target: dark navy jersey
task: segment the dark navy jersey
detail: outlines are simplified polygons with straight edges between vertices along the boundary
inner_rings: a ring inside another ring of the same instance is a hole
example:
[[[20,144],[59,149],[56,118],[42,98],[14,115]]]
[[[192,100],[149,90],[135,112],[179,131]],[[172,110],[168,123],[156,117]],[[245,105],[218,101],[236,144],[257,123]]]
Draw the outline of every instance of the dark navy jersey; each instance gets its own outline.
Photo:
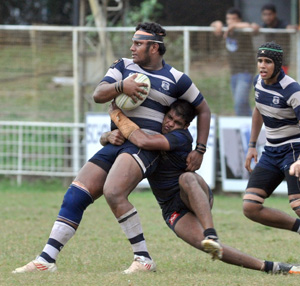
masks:
[[[189,131],[187,130],[176,130],[164,135],[169,142],[170,146],[170,151],[161,152],[161,158],[157,168],[156,169],[153,174],[148,177],[148,180],[152,190],[158,202],[161,203],[168,201],[171,198],[179,191],[179,176],[184,173],[187,166],[186,161],[187,155],[191,152],[193,139]]]
[[[259,74],[254,80],[255,95],[256,107],[262,116],[265,127],[267,141],[266,145],[275,147],[281,145],[289,143],[300,142],[300,131],[298,123],[300,119],[300,86],[295,80],[285,74],[283,70],[281,70],[277,82],[271,85],[266,85]]]
[[[203,101],[203,96],[195,85],[187,75],[177,70],[163,61],[163,68],[159,70],[149,70],[143,69],[138,65],[134,63],[132,59],[122,58],[116,62],[110,67],[102,81],[103,82],[113,83],[120,80],[123,80],[132,74],[137,73],[143,73],[149,77],[151,84],[150,92],[146,100],[138,107],[130,111],[123,111],[125,115],[138,125],[142,129],[148,133],[154,133],[150,131],[161,133],[161,125],[165,114],[169,106],[178,99],[186,100],[196,107]]]

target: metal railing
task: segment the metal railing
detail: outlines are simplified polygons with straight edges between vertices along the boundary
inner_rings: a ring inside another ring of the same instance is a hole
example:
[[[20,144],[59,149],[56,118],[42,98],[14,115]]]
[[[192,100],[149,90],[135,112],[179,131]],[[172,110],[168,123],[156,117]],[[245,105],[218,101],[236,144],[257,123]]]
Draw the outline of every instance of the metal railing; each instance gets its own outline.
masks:
[[[68,177],[72,177],[76,175],[80,167],[85,161],[85,144],[84,140],[85,124],[37,122],[24,122],[0,121],[0,174],[9,175],[17,175],[18,183],[21,183],[23,175],[47,176]]]

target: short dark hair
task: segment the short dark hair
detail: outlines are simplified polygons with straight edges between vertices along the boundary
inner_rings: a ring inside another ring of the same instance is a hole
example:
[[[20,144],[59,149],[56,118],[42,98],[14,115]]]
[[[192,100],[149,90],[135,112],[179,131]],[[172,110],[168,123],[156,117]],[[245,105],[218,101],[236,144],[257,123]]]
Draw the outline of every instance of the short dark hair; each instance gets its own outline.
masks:
[[[269,10],[273,12],[273,13],[277,13],[277,10],[275,5],[271,3],[269,3],[264,5],[263,5],[261,9],[261,13],[262,12],[266,10]]]
[[[169,112],[170,110],[174,110],[177,116],[181,116],[185,121],[186,124],[188,124],[194,119],[196,115],[196,111],[194,106],[192,104],[185,100],[178,99],[169,106],[169,110],[166,112]]]
[[[136,31],[140,30],[138,29],[143,29],[144,31],[157,34],[163,37],[167,36],[166,35],[166,31],[160,24],[153,22],[145,22],[143,23],[139,23],[136,27]],[[166,47],[165,47],[164,43],[158,43],[159,45],[159,50],[158,50],[160,55],[164,55],[166,51]]]
[[[230,15],[234,14],[238,16],[240,20],[241,18],[242,20],[242,14],[240,9],[235,7],[232,7],[227,10],[226,14],[232,14]]]

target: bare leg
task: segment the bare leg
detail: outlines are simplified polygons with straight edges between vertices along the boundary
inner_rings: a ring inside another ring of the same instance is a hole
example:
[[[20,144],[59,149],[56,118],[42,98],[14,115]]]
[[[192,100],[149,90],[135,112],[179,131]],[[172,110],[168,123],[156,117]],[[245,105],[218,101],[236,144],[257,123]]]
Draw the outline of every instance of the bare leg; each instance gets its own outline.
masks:
[[[273,208],[265,207],[263,204],[250,202],[244,199],[243,207],[243,211],[245,216],[254,221],[268,226],[283,229],[292,230],[296,220],[295,218],[279,210]],[[250,192],[256,193],[264,197],[267,197],[267,194],[262,189],[250,188],[246,190],[245,197],[249,191]]]
[[[209,189],[206,183],[201,176],[190,172],[188,172],[181,175],[179,180],[179,184],[181,189],[180,194],[182,200],[189,209],[193,211],[196,216],[201,224],[205,229],[214,228],[214,226],[211,211],[211,205],[209,201]]]
[[[203,232],[203,228],[195,215],[191,213],[188,213],[180,219],[177,223],[175,227],[175,231],[178,236],[186,242],[192,246],[198,249],[203,251],[202,247],[201,242],[204,238]],[[222,244],[223,250],[223,256],[221,260],[226,263],[244,267],[255,270],[264,270],[264,261],[253,257],[244,253],[240,252],[239,250],[235,249],[224,244]]]
[[[136,210],[132,204],[128,201],[128,197],[131,192],[142,179],[142,172],[140,167],[133,157],[130,155],[125,153],[118,156],[107,177],[104,187],[104,195],[110,207],[131,245],[134,255],[134,260],[132,264],[124,273],[128,274],[140,271],[156,271],[156,266],[148,251],[144,237],[140,219]]]
[[[104,185],[104,194],[107,201],[110,207],[116,218],[121,216],[133,208],[133,205],[128,201],[128,197],[131,192],[137,185],[141,181],[142,177],[142,173],[140,168],[138,164],[132,156],[126,153],[125,153],[118,156],[113,165],[107,177],[106,181]]]

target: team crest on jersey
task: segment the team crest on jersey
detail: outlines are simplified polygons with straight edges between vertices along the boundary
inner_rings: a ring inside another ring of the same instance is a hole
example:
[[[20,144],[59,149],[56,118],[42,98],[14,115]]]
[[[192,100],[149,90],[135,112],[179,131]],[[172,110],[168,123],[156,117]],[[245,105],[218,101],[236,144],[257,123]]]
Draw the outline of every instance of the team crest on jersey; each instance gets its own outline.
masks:
[[[281,99],[277,96],[274,96],[272,101],[274,105],[275,103],[276,105],[279,104],[280,100]]]
[[[169,90],[170,88],[170,84],[168,82],[164,81],[162,81],[161,87],[165,90]]]

